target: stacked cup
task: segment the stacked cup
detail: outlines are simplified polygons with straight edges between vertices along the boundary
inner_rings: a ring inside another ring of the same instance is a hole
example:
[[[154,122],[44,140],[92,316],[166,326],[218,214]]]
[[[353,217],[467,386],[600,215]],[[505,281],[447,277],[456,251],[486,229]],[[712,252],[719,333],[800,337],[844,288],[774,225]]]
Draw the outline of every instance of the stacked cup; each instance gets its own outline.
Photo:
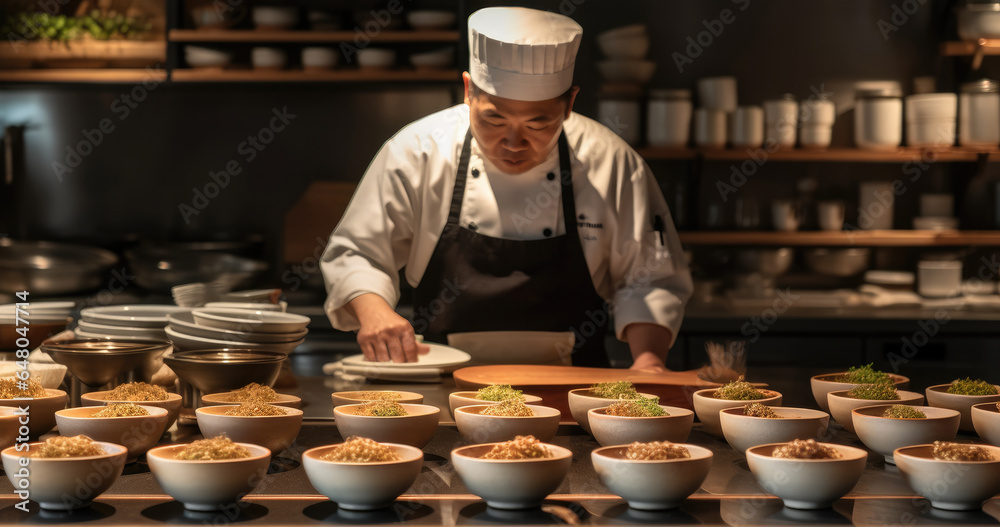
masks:
[[[912,146],[928,147],[953,145],[955,141],[957,109],[957,96],[953,93],[927,93],[907,96],[905,100],[905,108],[907,132],[907,143]]]
[[[598,104],[598,120],[608,126],[629,143],[636,144],[641,138],[641,117],[640,102],[642,87],[649,82],[656,69],[656,63],[645,59],[649,49],[649,39],[645,25],[636,24],[612,29],[598,34],[597,42],[606,59],[597,63],[599,71],[604,81],[600,94],[600,100]]]
[[[769,145],[773,144],[781,148],[794,148],[796,141],[796,127],[798,120],[798,104],[793,95],[785,94],[779,99],[764,101],[765,127],[765,140]]]
[[[697,85],[700,107],[695,110],[695,142],[697,146],[702,147],[720,148],[724,147],[727,141],[727,115],[737,110],[737,85],[735,77],[725,76],[721,77],[710,77],[699,79]]]
[[[809,99],[801,105],[799,140],[800,146],[804,148],[826,148],[830,146],[832,135],[832,127],[835,121],[835,104],[827,98]]]

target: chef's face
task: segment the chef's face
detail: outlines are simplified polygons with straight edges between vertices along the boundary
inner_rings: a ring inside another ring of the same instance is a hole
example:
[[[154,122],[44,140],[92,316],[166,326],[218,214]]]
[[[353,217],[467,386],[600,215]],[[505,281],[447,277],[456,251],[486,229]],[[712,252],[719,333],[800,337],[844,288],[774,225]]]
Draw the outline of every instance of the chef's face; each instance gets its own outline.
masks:
[[[506,173],[513,174],[523,173],[539,165],[545,160],[556,144],[562,128],[563,121],[569,117],[578,88],[574,86],[567,95],[543,101],[520,101],[498,97],[476,89],[466,71],[463,75],[465,86],[465,101],[470,107],[471,129],[481,151],[489,161]]]

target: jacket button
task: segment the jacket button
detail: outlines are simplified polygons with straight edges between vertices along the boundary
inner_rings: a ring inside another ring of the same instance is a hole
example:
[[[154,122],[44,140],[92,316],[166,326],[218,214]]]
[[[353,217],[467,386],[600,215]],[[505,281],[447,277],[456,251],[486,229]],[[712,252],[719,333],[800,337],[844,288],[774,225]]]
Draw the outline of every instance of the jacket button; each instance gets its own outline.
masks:
[[[555,179],[555,174],[551,172],[549,172],[546,177],[547,177],[548,180],[551,181]]]
[[[543,231],[543,235],[546,237],[548,237],[552,236],[552,229],[548,228],[545,228]]]
[[[472,169],[471,173],[473,177],[474,178],[478,178],[480,173],[479,170],[474,168],[475,169]]]
[[[478,227],[476,223],[474,222],[470,222],[468,225],[468,229],[474,232],[478,230]]]

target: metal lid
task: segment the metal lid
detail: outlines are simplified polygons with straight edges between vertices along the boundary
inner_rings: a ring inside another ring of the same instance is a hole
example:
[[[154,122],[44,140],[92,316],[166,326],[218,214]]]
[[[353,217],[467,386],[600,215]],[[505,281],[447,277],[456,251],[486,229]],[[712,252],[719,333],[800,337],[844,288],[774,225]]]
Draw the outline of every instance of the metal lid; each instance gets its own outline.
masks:
[[[900,98],[902,94],[901,90],[895,88],[885,87],[880,88],[864,89],[856,91],[856,98],[859,99],[886,98]]]
[[[691,90],[685,89],[654,89],[649,92],[650,99],[681,100],[690,100],[692,96]]]
[[[976,81],[962,84],[960,91],[963,93],[994,93],[1000,91],[1000,84],[996,81],[984,78]]]

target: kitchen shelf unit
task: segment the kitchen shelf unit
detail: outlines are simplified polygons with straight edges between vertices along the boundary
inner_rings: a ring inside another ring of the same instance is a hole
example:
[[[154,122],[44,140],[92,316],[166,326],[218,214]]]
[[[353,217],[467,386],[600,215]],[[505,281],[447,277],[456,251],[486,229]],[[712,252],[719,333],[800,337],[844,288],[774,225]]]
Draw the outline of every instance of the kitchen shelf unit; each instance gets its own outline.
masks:
[[[918,230],[901,230],[808,231],[783,232],[765,231],[691,231],[679,233],[680,240],[684,245],[753,246],[767,245],[776,246],[867,246],[890,247],[954,247],[977,246],[1000,246],[1000,231]]]
[[[81,84],[100,83],[122,83],[133,84],[145,82],[163,82],[167,80],[167,72],[163,69],[100,68],[80,68],[78,69],[22,69],[0,70],[0,82],[77,83]]]
[[[780,149],[769,153],[760,148],[752,149],[699,149],[651,147],[637,147],[637,152],[646,160],[691,160],[700,159],[706,161],[739,161],[752,159],[751,154],[767,161],[800,162],[851,162],[874,163],[896,163],[919,162],[923,163],[942,162],[976,162],[983,156],[992,161],[1000,161],[1000,150],[981,150],[958,147],[928,148],[907,147],[887,151],[852,148],[808,149]]]
[[[940,54],[944,56],[974,56],[978,54],[983,55],[1000,55],[1000,39],[980,39],[977,41],[950,41],[942,42],[940,49]]]
[[[318,82],[457,82],[462,78],[458,70],[422,70],[340,69],[319,72],[298,70],[208,69],[194,69],[180,68],[172,71],[171,80],[178,83],[213,82],[297,82],[301,83]]]
[[[353,42],[357,35],[354,31],[268,30],[218,30],[172,29],[168,33],[168,41],[179,43],[328,43]],[[458,30],[387,30],[371,35],[364,35],[373,43],[459,42],[460,36]]]

